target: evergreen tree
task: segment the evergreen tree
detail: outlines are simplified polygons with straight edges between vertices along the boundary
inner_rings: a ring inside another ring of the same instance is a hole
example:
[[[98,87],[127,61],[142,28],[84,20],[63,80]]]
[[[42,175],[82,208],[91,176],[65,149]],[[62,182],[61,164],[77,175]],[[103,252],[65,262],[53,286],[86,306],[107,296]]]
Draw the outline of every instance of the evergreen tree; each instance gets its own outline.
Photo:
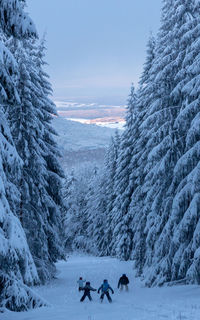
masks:
[[[91,189],[90,184],[90,179],[92,178],[87,176],[89,175],[77,173],[76,176],[73,170],[71,174],[67,176],[63,187],[63,194],[65,206],[65,213],[64,220],[66,247],[69,250],[75,250],[90,251],[90,247],[92,243],[89,235],[87,229],[88,223],[87,204],[88,198],[88,194]]]
[[[111,245],[112,249],[112,254],[120,257],[126,260],[129,259],[131,250],[132,242],[132,231],[130,227],[130,217],[128,213],[129,205],[131,201],[132,189],[128,188],[129,184],[129,179],[131,171],[130,164],[131,158],[133,154],[133,149],[134,145],[133,142],[138,127],[134,125],[137,121],[137,98],[135,92],[134,86],[132,86],[131,91],[128,102],[127,112],[126,119],[126,125],[125,130],[121,138],[121,142],[119,152],[115,177],[115,190],[116,196],[112,213],[112,227],[114,231]]]
[[[142,75],[139,82],[138,99],[138,116],[137,121],[138,131],[136,139],[134,139],[134,143],[133,154],[130,165],[131,171],[129,180],[129,184],[133,191],[129,211],[132,216],[131,226],[133,234],[133,248],[130,257],[135,260],[135,266],[137,269],[138,275],[141,275],[143,266],[145,261],[145,249],[146,245],[145,236],[145,230],[146,220],[148,212],[143,212],[143,205],[147,190],[142,188],[146,174],[145,170],[148,160],[148,156],[149,152],[148,148],[148,144],[151,134],[150,128],[143,127],[144,120],[147,114],[152,95],[152,86],[153,84],[152,79],[154,74],[152,70],[153,68],[155,57],[155,52],[156,42],[152,34],[147,44],[147,55]]]
[[[51,124],[53,116],[57,116],[56,106],[55,105],[50,98],[52,91],[51,85],[49,82],[49,76],[44,70],[45,63],[44,59],[45,55],[45,39],[42,39],[36,51],[35,65],[38,71],[38,76],[36,79],[35,85],[41,89],[41,106],[40,110],[42,114],[40,120],[43,126],[43,143],[42,147],[43,151],[43,155],[46,165],[45,179],[47,184],[46,190],[48,195],[48,220],[49,228],[47,232],[49,253],[53,262],[55,262],[59,259],[64,258],[64,253],[62,244],[63,240],[63,229],[61,223],[61,217],[63,208],[62,187],[62,180],[64,177],[64,173],[60,165],[59,159],[61,156],[58,146],[53,137],[57,134]]]
[[[25,234],[18,219],[11,210],[17,207],[17,203],[16,199],[19,195],[16,189],[15,184],[18,179],[20,179],[20,160],[12,141],[11,135],[9,129],[6,124],[7,122],[1,110],[0,125],[1,129],[0,136],[0,203],[1,210],[0,217],[1,224],[0,259],[0,281],[1,285],[0,296],[0,306],[15,311],[25,310],[32,307],[42,305],[42,301],[26,285],[31,285],[38,284],[39,280],[36,268],[29,250]]]
[[[26,36],[35,33],[35,30],[32,22],[29,18],[23,11],[19,2],[15,0],[0,0],[0,29],[1,34],[0,49],[0,138],[0,208],[0,232],[1,236],[0,245],[0,281],[1,285],[0,294],[0,306],[15,311],[25,310],[31,308],[42,305],[42,301],[26,286],[39,283],[38,275],[31,255],[29,249],[25,235],[19,220],[12,211],[17,211],[18,205],[18,193],[15,186],[20,178],[21,161],[14,146],[7,120],[4,113],[4,107],[10,103],[19,102],[19,97],[16,88],[16,82],[18,79],[18,66],[13,56],[4,45],[5,38],[4,33],[8,36],[12,34],[18,37]]]
[[[105,173],[99,170],[94,172],[94,174],[90,182],[89,189],[86,198],[87,199],[86,214],[87,218],[86,231],[88,239],[86,248],[87,252],[89,252],[95,255],[104,255],[103,248],[103,244],[105,240],[106,228],[105,229],[106,221],[107,194],[106,191],[106,181],[107,181]]]
[[[73,244],[76,234],[77,231],[80,227],[77,228],[78,220],[77,222],[78,219],[76,215],[78,212],[78,207],[75,196],[76,194],[76,179],[74,175],[74,172],[72,170],[71,174],[66,176],[63,185],[63,189],[64,209],[64,223],[65,235],[64,233],[65,241],[65,245],[68,251],[71,251],[73,248]]]
[[[153,264],[156,266],[149,276],[149,283],[159,283],[170,280],[171,276],[170,265],[170,257],[174,256],[171,251],[167,255],[166,250],[166,240],[161,247],[161,239],[166,222],[170,218],[173,195],[170,188],[174,173],[174,168],[180,156],[184,149],[184,141],[178,138],[183,133],[178,131],[176,125],[176,120],[184,103],[182,98],[182,94],[180,89],[182,85],[181,79],[177,77],[187,53],[189,46],[189,42],[181,42],[184,37],[190,29],[191,25],[191,19],[193,19],[194,2],[176,1],[164,1],[162,23],[156,48],[156,56],[152,70],[153,74],[153,82],[151,98],[152,100],[148,108],[148,112],[143,123],[143,128],[151,128],[151,134],[147,145],[149,153],[147,163],[145,168],[146,174],[142,188],[147,191],[143,207],[144,214],[148,212],[145,230],[146,236],[146,246],[145,263],[147,267]],[[164,254],[166,263],[162,263]],[[178,86],[179,90],[174,91]]]
[[[27,37],[34,36],[37,34],[35,26],[33,22],[30,18],[23,10],[23,2],[25,2],[26,1],[10,0],[0,0],[0,26],[4,33],[8,36],[12,35],[17,38]]]
[[[87,203],[87,216],[88,224],[87,231],[89,238],[93,239],[94,244],[92,246],[93,248],[92,253],[100,255],[110,255],[112,236],[113,231],[111,223],[112,219],[112,209],[114,205],[115,195],[115,189],[114,185],[116,170],[120,140],[119,132],[115,131],[115,136],[111,137],[110,145],[108,146],[105,158],[105,163],[102,169],[95,173],[91,180]]]
[[[41,281],[44,282],[52,277],[55,272],[54,262],[59,258],[64,257],[61,242],[61,214],[59,204],[61,207],[61,182],[58,175],[61,171],[56,156],[57,147],[51,135],[52,132],[50,124],[51,117],[50,112],[54,112],[53,103],[49,100],[48,95],[50,88],[42,69],[42,59],[40,56],[42,53],[41,47],[39,56],[35,44],[30,41],[9,43],[19,65],[20,79],[18,90],[20,98],[20,103],[13,109],[11,105],[7,110],[9,117],[13,138],[18,152],[23,161],[22,174],[19,188],[21,196],[19,217],[26,232],[28,241]]]
[[[182,8],[182,13],[185,19],[181,19],[185,21],[184,27],[187,32],[180,37],[182,49],[187,43],[187,52],[176,78],[180,81],[172,93],[175,98],[181,96],[181,108],[175,124],[179,135],[178,143],[183,146],[180,158],[175,166],[173,174],[173,179],[170,191],[172,205],[169,219],[162,235],[161,242],[163,248],[167,238],[169,245],[169,251],[165,252],[169,267],[168,273],[170,276],[170,280],[185,279],[189,282],[196,282],[200,283],[199,264],[199,241],[197,235],[199,231],[199,180],[198,176],[199,166],[199,134],[198,130],[199,126],[199,109],[198,105],[199,95],[199,74],[198,59],[199,61],[198,45],[200,30],[199,9],[199,5],[192,1],[190,4],[193,10],[187,11],[189,4],[183,6],[182,2],[177,1],[176,10]]]
[[[120,144],[121,138],[117,130],[114,137],[112,137],[105,157],[105,162],[104,169],[103,173],[105,181],[101,193],[104,193],[106,196],[106,207],[105,211],[106,215],[104,223],[104,236],[102,240],[101,248],[101,252],[105,255],[110,255],[112,248],[113,231],[112,220],[113,219],[112,210],[113,210],[116,197],[115,180],[116,173],[117,167],[117,163],[119,155]],[[102,179],[103,181],[103,176]]]

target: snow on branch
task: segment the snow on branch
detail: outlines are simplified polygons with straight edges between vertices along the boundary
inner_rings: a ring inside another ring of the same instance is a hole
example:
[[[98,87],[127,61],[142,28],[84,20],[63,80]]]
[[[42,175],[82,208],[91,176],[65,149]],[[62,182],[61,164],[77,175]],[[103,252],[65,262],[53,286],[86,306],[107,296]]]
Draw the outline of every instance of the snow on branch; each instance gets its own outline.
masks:
[[[34,24],[31,18],[23,10],[22,4],[17,0],[0,0],[0,25],[3,31],[8,35],[13,35],[18,38],[24,37],[28,37],[32,36],[37,37],[37,32]]]

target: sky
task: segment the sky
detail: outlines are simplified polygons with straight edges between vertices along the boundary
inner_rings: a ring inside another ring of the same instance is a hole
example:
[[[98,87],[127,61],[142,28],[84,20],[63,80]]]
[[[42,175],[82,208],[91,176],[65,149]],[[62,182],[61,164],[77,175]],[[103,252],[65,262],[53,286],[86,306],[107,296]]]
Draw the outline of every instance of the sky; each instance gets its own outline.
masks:
[[[35,23],[40,36],[46,33],[47,46],[46,59],[48,64],[47,71],[49,73],[54,92],[54,98],[69,100],[80,102],[95,102],[113,104],[124,104],[130,91],[132,81],[136,87],[141,73],[146,54],[146,44],[151,32],[156,34],[160,25],[160,15],[162,0],[56,0],[27,0],[27,10]]]

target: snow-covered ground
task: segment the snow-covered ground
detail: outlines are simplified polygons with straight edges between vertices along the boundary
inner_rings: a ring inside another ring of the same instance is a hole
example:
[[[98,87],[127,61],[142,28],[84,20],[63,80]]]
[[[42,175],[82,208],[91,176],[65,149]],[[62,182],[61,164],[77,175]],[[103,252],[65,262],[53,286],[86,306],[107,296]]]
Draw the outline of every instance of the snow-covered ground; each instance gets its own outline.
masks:
[[[0,320],[165,320],[200,320],[200,286],[183,286],[156,288],[145,288],[139,279],[135,279],[132,267],[132,262],[123,262],[116,259],[105,257],[100,258],[87,256],[75,255],[70,257],[67,262],[62,261],[57,264],[58,271],[59,271],[57,279],[45,286],[39,287],[35,290],[50,303],[50,307],[42,308],[27,312],[21,313],[17,313],[7,312],[0,315]],[[99,296],[96,292],[92,292],[93,302],[86,300],[82,303],[79,302],[81,295],[77,289],[77,280],[81,275],[88,280],[94,288],[98,288],[101,284],[103,279],[108,279],[115,292],[112,296],[114,302],[110,305],[106,299],[101,305],[99,301]],[[130,280],[130,287],[129,292],[120,292],[117,288],[118,277],[123,273],[126,273]]]

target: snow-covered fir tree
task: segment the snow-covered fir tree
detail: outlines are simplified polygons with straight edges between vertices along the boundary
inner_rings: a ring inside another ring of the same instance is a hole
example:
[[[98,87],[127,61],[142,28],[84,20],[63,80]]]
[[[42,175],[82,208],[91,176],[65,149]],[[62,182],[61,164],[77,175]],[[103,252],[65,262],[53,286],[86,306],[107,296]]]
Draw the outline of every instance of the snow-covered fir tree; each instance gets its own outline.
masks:
[[[165,1],[163,9],[162,23],[157,44],[157,48],[156,57],[153,70],[154,74],[153,82],[155,86],[152,95],[154,101],[150,104],[148,114],[142,126],[153,127],[153,132],[148,142],[149,154],[146,169],[146,175],[143,188],[148,190],[145,200],[143,210],[148,213],[145,231],[146,233],[146,251],[145,262],[146,266],[156,266],[148,276],[150,284],[155,284],[176,279],[172,274],[176,249],[171,247],[171,242],[172,236],[176,237],[176,229],[171,233],[172,229],[169,225],[168,221],[173,217],[173,203],[174,193],[171,187],[172,182],[175,173],[174,169],[181,155],[184,151],[185,140],[181,137],[185,134],[183,122],[182,129],[178,130],[176,124],[176,120],[185,104],[181,90],[183,86],[184,74],[181,70],[191,44],[192,43],[183,40],[185,36],[190,30],[194,23],[194,1],[186,2],[178,1]],[[181,73],[182,77],[177,76]]]
[[[91,180],[89,192],[87,196],[87,233],[89,239],[93,239],[94,244],[91,246],[88,242],[88,251],[94,254],[103,255],[111,255],[111,244],[113,237],[113,232],[111,223],[112,219],[112,210],[114,202],[116,196],[114,182],[116,171],[118,155],[120,140],[120,136],[117,130],[112,138],[106,152],[104,165],[102,169],[97,171]]]
[[[70,177],[66,177],[65,190],[65,208],[67,214],[65,220],[66,231],[65,229],[66,235],[66,243],[67,247],[74,250],[78,250],[80,249],[84,250],[85,246],[86,239],[85,226],[86,219],[85,208],[86,190],[87,186],[85,185],[85,181],[82,177],[79,179],[75,177],[73,171]]]
[[[0,307],[5,307],[11,310],[20,311],[39,306],[43,304],[40,298],[27,287],[30,285],[39,284],[39,277],[31,254],[29,248],[24,231],[20,222],[16,215],[10,209],[16,210],[18,206],[17,198],[20,197],[16,187],[16,182],[21,179],[20,173],[21,161],[17,153],[12,140],[10,130],[6,124],[7,122],[2,110],[1,112],[0,123],[1,127],[0,138],[0,205],[1,209],[0,218],[1,223],[0,256],[0,281],[1,285],[0,294]]]
[[[37,34],[35,26],[32,20],[23,10],[25,0],[0,0],[0,22],[1,30],[8,36],[12,35],[17,38],[35,36]]]
[[[65,239],[65,244],[67,248],[68,252],[74,249],[74,238],[75,240],[77,230],[79,230],[80,226],[77,215],[78,215],[80,208],[78,208],[78,202],[75,196],[76,196],[76,182],[77,180],[75,176],[73,170],[70,175],[69,173],[65,178],[63,185],[63,191],[64,207],[65,213],[63,218],[64,222],[65,234],[64,233]],[[78,223],[78,228],[77,226]]]
[[[35,80],[35,86],[38,86],[41,90],[41,107],[40,109],[41,113],[40,120],[43,126],[42,133],[41,131],[43,142],[41,146],[43,157],[45,161],[46,172],[44,174],[46,182],[47,199],[44,201],[47,205],[46,209],[47,211],[48,228],[46,229],[46,233],[48,241],[48,248],[50,257],[52,262],[56,262],[59,258],[64,258],[64,254],[62,242],[63,242],[63,230],[61,222],[61,217],[63,208],[62,187],[62,180],[64,177],[64,173],[61,167],[59,160],[61,156],[58,145],[55,141],[54,136],[57,135],[51,124],[53,116],[57,116],[56,106],[50,98],[52,92],[52,88],[50,83],[48,74],[44,71],[45,61],[45,39],[43,38],[36,50],[36,55],[34,59],[35,65],[38,72],[38,76]]]
[[[46,76],[42,69],[43,63],[43,50],[40,45],[38,50],[33,41],[27,40],[16,42],[11,40],[9,44],[17,61],[19,67],[20,81],[18,85],[18,90],[20,101],[15,107],[11,105],[7,110],[8,116],[15,145],[20,156],[23,161],[21,177],[19,188],[21,197],[20,202],[19,218],[26,233],[30,249],[37,267],[38,273],[41,281],[44,282],[52,277],[55,272],[54,262],[59,258],[64,256],[61,243],[61,208],[62,204],[61,197],[61,183],[60,178],[62,172],[56,157],[58,154],[57,146],[52,137],[53,129],[51,129],[50,121],[55,111],[54,105],[48,97],[51,89]]]
[[[176,119],[175,125],[179,135],[177,143],[181,144],[181,155],[174,169],[172,185],[170,189],[171,203],[171,210],[169,219],[164,230],[161,243],[163,248],[167,240],[169,244],[169,251],[165,251],[166,257],[170,263],[168,263],[168,272],[172,280],[183,279],[187,282],[196,282],[200,283],[199,265],[200,261],[199,252],[199,240],[197,235],[199,231],[199,180],[198,175],[199,169],[199,135],[198,130],[199,124],[199,110],[198,106],[199,94],[198,86],[199,80],[199,70],[198,63],[199,55],[198,50],[200,18],[199,17],[199,5],[192,1],[184,7],[181,1],[177,1],[176,8],[179,12],[180,17],[184,22],[184,28],[186,32],[182,33],[180,29],[180,52],[187,44],[187,52],[176,76],[178,84],[173,91],[172,95],[175,99],[179,98],[179,102],[181,106],[179,114]]]
[[[133,191],[130,204],[129,211],[132,217],[131,226],[133,234],[133,246],[130,258],[134,259],[138,274],[141,274],[144,262],[145,246],[145,235],[144,230],[146,222],[146,219],[148,212],[142,212],[147,189],[146,191],[142,186],[145,178],[145,171],[144,169],[147,163],[149,151],[147,147],[147,144],[151,135],[151,131],[147,128],[143,128],[142,125],[148,111],[148,106],[151,100],[152,84],[151,79],[153,75],[152,70],[154,62],[156,42],[153,36],[151,35],[147,44],[147,55],[142,75],[140,79],[138,93],[137,91],[138,99],[137,101],[138,105],[138,113],[137,122],[138,130],[136,139],[134,141],[133,155],[130,164],[131,171],[129,180],[129,184]]]
[[[105,188],[106,188],[106,178],[105,174],[100,171],[95,170],[94,174],[90,181],[89,188],[88,192],[86,196],[86,213],[87,220],[86,227],[86,231],[88,239],[93,239],[93,241],[87,241],[86,250],[87,251],[95,255],[102,255],[102,250],[104,239],[105,233],[106,210],[107,200],[107,196]]]
[[[113,233],[111,245],[111,250],[112,254],[127,260],[130,258],[130,255],[132,243],[132,231],[130,228],[130,217],[128,213],[129,204],[131,203],[132,190],[129,186],[129,179],[131,171],[130,164],[131,159],[133,154],[133,149],[134,145],[133,141],[136,135],[137,127],[137,98],[134,86],[132,86],[130,95],[128,100],[128,104],[126,118],[126,125],[124,133],[122,134],[121,141],[117,163],[114,183],[115,193],[116,194],[114,203],[112,211],[112,217],[111,228],[113,229]]]
[[[2,0],[0,3],[0,29],[1,34],[0,47],[0,143],[0,222],[0,231],[1,235],[0,240],[0,306],[5,307],[9,309],[18,311],[43,305],[41,299],[27,286],[39,283],[39,279],[36,268],[29,249],[24,231],[20,222],[16,215],[17,209],[19,205],[18,199],[19,195],[16,185],[21,178],[21,168],[22,162],[16,151],[5,114],[5,107],[12,103],[19,103],[19,96],[17,92],[16,84],[19,78],[19,72],[17,63],[13,56],[3,43],[7,36],[13,35],[18,38],[30,35],[36,34],[34,25],[30,18],[23,12],[21,4],[16,0]]]
[[[96,244],[91,242],[91,236],[88,232],[88,222],[90,215],[90,211],[88,207],[91,209],[94,217],[95,215],[94,207],[90,207],[93,205],[94,187],[95,187],[94,178],[96,182],[97,174],[97,168],[86,168],[81,172],[74,172],[74,170],[66,176],[64,185],[63,186],[63,194],[65,209],[64,219],[65,233],[65,244],[68,250],[80,250],[90,252],[92,252],[93,245],[96,246]],[[89,207],[88,202],[89,204],[90,200],[93,200]]]
[[[112,248],[113,230],[111,222],[113,218],[112,215],[112,211],[114,207],[114,203],[116,198],[115,181],[116,172],[117,168],[117,164],[119,156],[120,141],[121,137],[118,131],[116,131],[114,136],[111,139],[110,144],[107,150],[105,158],[105,162],[104,171],[101,173],[104,174],[104,179],[102,176],[101,179],[105,181],[103,187],[101,191],[106,197],[105,219],[103,223],[104,232],[104,236],[101,242],[101,250],[102,254],[106,255],[110,255]]]

